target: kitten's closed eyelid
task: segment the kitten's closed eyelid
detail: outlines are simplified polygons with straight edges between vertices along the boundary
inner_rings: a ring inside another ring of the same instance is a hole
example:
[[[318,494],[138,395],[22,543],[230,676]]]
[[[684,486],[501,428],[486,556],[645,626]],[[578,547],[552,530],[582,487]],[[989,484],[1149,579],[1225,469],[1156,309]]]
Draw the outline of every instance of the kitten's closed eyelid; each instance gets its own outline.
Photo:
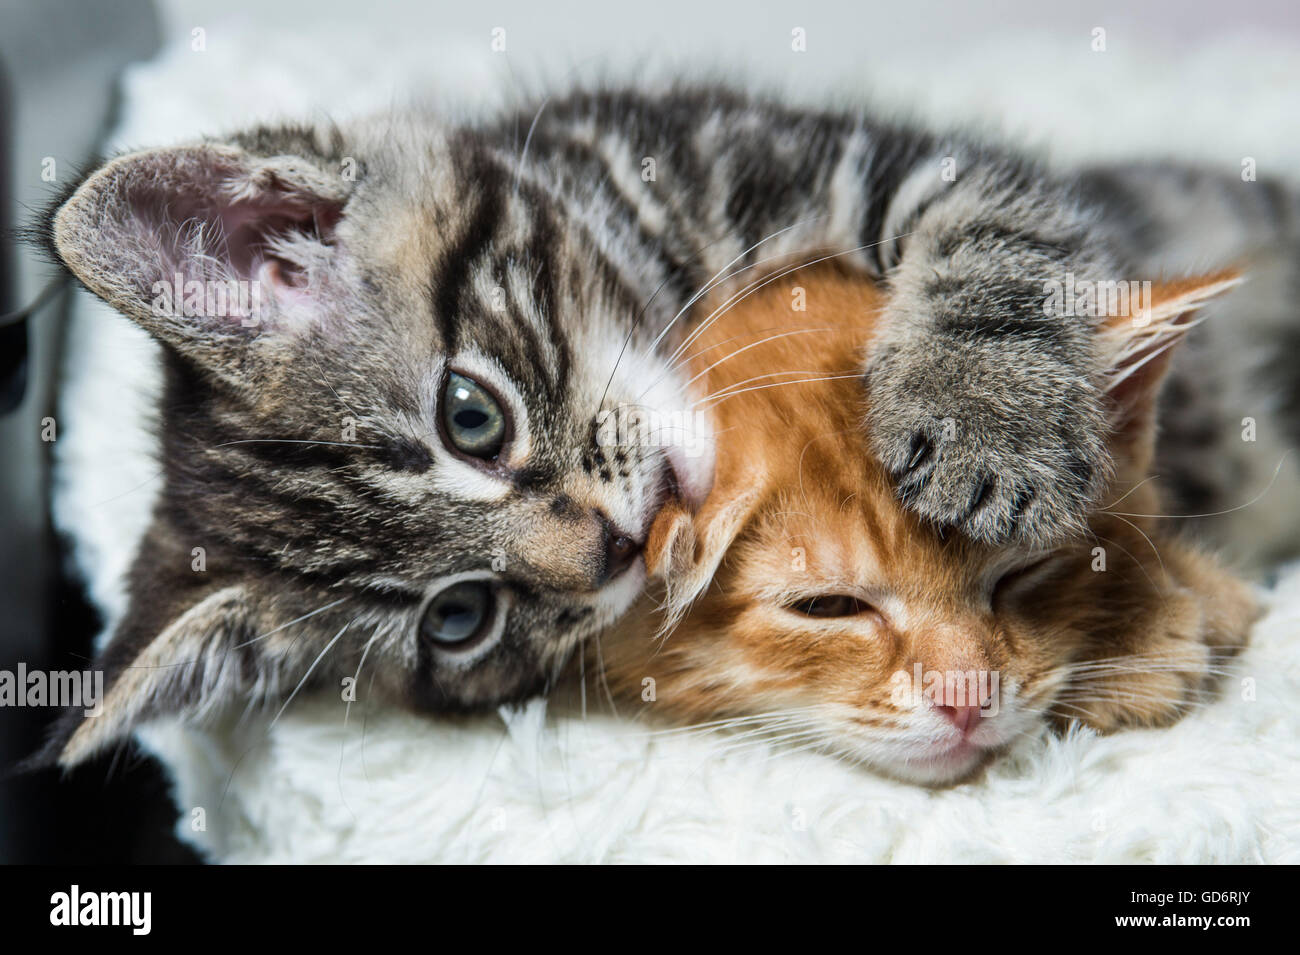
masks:
[[[1055,561],[1059,554],[1051,553],[1032,557],[1003,572],[995,578],[990,591],[990,596],[995,599],[999,594],[1012,587],[1028,581]]]
[[[873,605],[851,594],[825,594],[801,598],[785,605],[786,609],[807,617],[822,618],[839,618],[871,614],[879,616],[879,612]]]

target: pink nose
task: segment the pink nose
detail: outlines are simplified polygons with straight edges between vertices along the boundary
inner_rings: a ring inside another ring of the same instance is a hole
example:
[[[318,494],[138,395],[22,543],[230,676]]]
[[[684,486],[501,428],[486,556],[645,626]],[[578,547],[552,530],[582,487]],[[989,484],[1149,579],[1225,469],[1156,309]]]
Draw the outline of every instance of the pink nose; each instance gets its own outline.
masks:
[[[936,707],[939,712],[950,720],[963,736],[969,736],[979,718],[980,707],[972,705],[957,706],[940,705]]]

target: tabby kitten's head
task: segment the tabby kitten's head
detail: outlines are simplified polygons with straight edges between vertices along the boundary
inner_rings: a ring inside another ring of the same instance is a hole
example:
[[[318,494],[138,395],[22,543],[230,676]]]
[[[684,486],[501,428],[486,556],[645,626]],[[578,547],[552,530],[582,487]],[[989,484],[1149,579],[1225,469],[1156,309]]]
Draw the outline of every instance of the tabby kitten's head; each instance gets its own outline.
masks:
[[[682,415],[685,384],[650,340],[669,320],[643,292],[661,280],[651,266],[614,265],[625,221],[603,222],[598,195],[581,208],[517,175],[516,159],[478,135],[417,117],[339,130],[261,129],[233,139],[123,155],[98,169],[52,211],[47,232],[51,249],[82,283],[162,343],[167,381],[159,413],[163,485],[152,528],[131,573],[129,610],[103,656],[108,692],[103,715],[80,724],[60,758],[70,764],[159,715],[199,716],[231,704],[278,700],[305,678],[336,687],[356,675],[394,700],[425,710],[457,710],[495,704],[542,689],[577,641],[621,615],[643,586],[642,548],[651,521],[667,493],[700,494],[708,481],[707,435],[691,457],[676,445],[611,440],[599,427],[600,412],[629,405]]]
[[[643,700],[647,678],[655,682],[650,712],[692,722],[728,718],[807,746],[824,746],[899,778],[933,785],[963,779],[1046,717],[1081,720],[1103,729],[1170,722],[1198,695],[1217,654],[1239,647],[1253,615],[1249,591],[1190,546],[1162,535],[1154,519],[1159,503],[1150,481],[1153,397],[1172,344],[1196,304],[1230,281],[1157,286],[1149,323],[1117,318],[1098,338],[1111,407],[1117,476],[1108,501],[1122,505],[1092,515],[1092,537],[1043,553],[994,548],[936,532],[900,505],[883,469],[867,452],[859,386],[852,374],[862,344],[872,333],[884,296],[865,282],[831,275],[799,275],[808,310],[793,313],[794,280],[743,303],[700,338],[718,440],[715,484],[698,515],[666,508],[652,530],[648,559],[667,578],[666,627],[621,625],[617,635],[602,638],[599,659],[614,690]],[[773,338],[782,327],[807,333]]]

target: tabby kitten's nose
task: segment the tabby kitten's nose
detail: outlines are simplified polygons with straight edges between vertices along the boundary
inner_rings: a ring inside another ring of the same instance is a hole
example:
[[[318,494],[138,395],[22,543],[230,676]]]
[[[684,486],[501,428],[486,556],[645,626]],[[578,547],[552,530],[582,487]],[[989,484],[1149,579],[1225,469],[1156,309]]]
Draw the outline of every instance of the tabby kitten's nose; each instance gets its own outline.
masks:
[[[603,531],[604,557],[604,569],[599,581],[602,585],[624,571],[636,558],[641,551],[642,545],[614,525],[605,515],[600,514]]]

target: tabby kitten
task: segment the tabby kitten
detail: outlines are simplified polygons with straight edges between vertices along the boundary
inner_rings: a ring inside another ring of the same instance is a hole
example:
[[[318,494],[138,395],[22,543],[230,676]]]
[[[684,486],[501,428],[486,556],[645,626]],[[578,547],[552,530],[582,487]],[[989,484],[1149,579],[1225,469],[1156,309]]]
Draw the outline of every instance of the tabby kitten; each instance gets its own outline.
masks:
[[[980,541],[1042,545],[1076,532],[1110,474],[1102,396],[1091,383],[1090,321],[1043,314],[1044,278],[1114,279],[1127,268],[1088,189],[998,149],[846,113],[802,112],[719,88],[685,88],[654,96],[623,90],[580,91],[480,125],[454,125],[427,114],[402,114],[336,127],[259,128],[225,139],[130,153],[102,165],[51,210],[45,237],[52,253],[87,287],[159,341],[166,385],[158,404],[163,489],[129,581],[129,606],[102,655],[108,695],[100,718],[68,717],[49,749],[67,766],[161,715],[194,720],[227,706],[280,701],[293,687],[338,686],[366,665],[382,698],[430,712],[481,708],[544,690],[577,643],[620,617],[641,590],[646,529],[667,495],[698,500],[709,484],[710,454],[683,455],[678,442],[607,444],[598,433],[601,413],[634,407],[691,420],[686,375],[676,364],[681,322],[699,290],[722,293],[788,263],[828,255],[891,283],[890,320],[866,367],[871,445],[912,514]],[[202,291],[227,285],[261,292],[214,304]]]
[[[809,271],[775,284],[713,321],[700,335],[695,360],[716,422],[718,465],[713,488],[698,514],[666,507],[653,529],[646,559],[667,578],[665,608],[660,614],[633,615],[590,650],[587,672],[602,672],[617,701],[642,700],[649,714],[691,723],[730,718],[747,730],[769,728],[772,738],[825,747],[904,780],[940,785],[965,778],[1046,718],[1110,729],[1171,723],[1212,684],[1218,663],[1243,645],[1256,610],[1250,590],[1197,548],[1159,525],[1159,497],[1151,474],[1157,388],[1194,308],[1234,283],[1225,277],[1155,286],[1149,324],[1127,317],[1109,320],[1097,340],[1115,468],[1104,506],[1091,513],[1086,538],[1047,548],[993,545],[942,532],[899,505],[886,468],[865,451],[853,371],[864,341],[879,349],[888,303],[883,292],[862,279]],[[792,323],[791,302],[808,304]]]

